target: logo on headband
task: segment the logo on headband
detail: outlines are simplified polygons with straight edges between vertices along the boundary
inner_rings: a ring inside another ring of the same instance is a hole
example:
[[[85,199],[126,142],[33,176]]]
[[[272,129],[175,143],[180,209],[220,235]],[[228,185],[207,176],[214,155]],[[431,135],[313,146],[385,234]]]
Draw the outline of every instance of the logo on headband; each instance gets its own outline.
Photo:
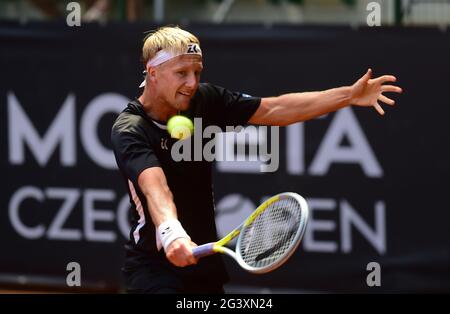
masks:
[[[188,44],[188,46],[187,53],[190,54],[201,54],[201,52],[200,47],[196,44]]]

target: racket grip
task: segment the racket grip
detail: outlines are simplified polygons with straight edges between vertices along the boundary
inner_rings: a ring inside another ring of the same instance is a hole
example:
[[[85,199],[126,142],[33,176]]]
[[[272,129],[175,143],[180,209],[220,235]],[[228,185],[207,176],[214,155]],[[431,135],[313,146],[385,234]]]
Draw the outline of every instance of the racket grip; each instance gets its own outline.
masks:
[[[199,258],[214,254],[215,254],[215,251],[213,250],[214,242],[209,243],[205,244],[196,247],[192,249],[193,254],[195,258]]]

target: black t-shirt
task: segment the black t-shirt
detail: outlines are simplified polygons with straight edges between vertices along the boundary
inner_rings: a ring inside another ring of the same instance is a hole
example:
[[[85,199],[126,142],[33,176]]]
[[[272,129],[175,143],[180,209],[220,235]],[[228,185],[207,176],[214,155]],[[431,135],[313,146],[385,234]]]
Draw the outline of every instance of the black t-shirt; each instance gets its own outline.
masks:
[[[206,278],[213,276],[218,280],[225,281],[227,277],[222,259],[219,255],[202,258],[197,265],[179,268],[169,263],[162,248],[158,251],[156,243],[156,230],[150,216],[145,198],[138,184],[138,176],[144,170],[151,167],[161,167],[167,179],[168,185],[173,195],[179,221],[193,241],[199,245],[217,240],[212,183],[211,162],[203,160],[199,161],[174,161],[171,155],[171,149],[176,140],[171,138],[164,125],[151,119],[144,111],[142,104],[136,99],[129,103],[127,107],[117,118],[112,128],[111,138],[117,164],[124,179],[130,196],[132,219],[130,238],[126,246],[126,257],[125,268],[132,268],[144,264],[158,262],[185,277]],[[223,88],[202,82],[190,103],[189,109],[182,114],[192,119],[201,118],[202,128],[212,125],[219,126],[224,132],[226,126],[245,125],[259,106],[261,99],[240,93],[231,92]],[[192,152],[194,147],[194,136],[186,140],[191,142]],[[202,139],[203,146],[210,139]]]

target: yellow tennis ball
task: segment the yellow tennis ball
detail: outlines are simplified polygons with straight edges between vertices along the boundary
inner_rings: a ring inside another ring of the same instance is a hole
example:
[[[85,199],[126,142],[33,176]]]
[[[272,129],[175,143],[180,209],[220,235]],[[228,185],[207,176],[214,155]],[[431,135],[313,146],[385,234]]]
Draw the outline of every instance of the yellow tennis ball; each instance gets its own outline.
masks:
[[[168,120],[167,126],[167,130],[173,139],[174,138],[183,140],[189,137],[193,134],[194,130],[194,126],[192,120],[184,116],[179,115],[175,115]]]

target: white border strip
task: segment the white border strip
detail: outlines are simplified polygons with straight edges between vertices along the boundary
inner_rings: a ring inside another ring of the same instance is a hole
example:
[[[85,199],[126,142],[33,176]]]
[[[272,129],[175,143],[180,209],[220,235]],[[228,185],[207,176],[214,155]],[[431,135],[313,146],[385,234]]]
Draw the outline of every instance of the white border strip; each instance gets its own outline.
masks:
[[[133,237],[135,241],[136,245],[140,239],[140,235],[139,232],[142,227],[144,227],[145,223],[146,223],[142,205],[133,185],[133,183],[129,180],[128,179],[128,183],[132,198],[132,199],[136,206],[136,209],[140,217],[138,221],[139,224],[133,232]]]

